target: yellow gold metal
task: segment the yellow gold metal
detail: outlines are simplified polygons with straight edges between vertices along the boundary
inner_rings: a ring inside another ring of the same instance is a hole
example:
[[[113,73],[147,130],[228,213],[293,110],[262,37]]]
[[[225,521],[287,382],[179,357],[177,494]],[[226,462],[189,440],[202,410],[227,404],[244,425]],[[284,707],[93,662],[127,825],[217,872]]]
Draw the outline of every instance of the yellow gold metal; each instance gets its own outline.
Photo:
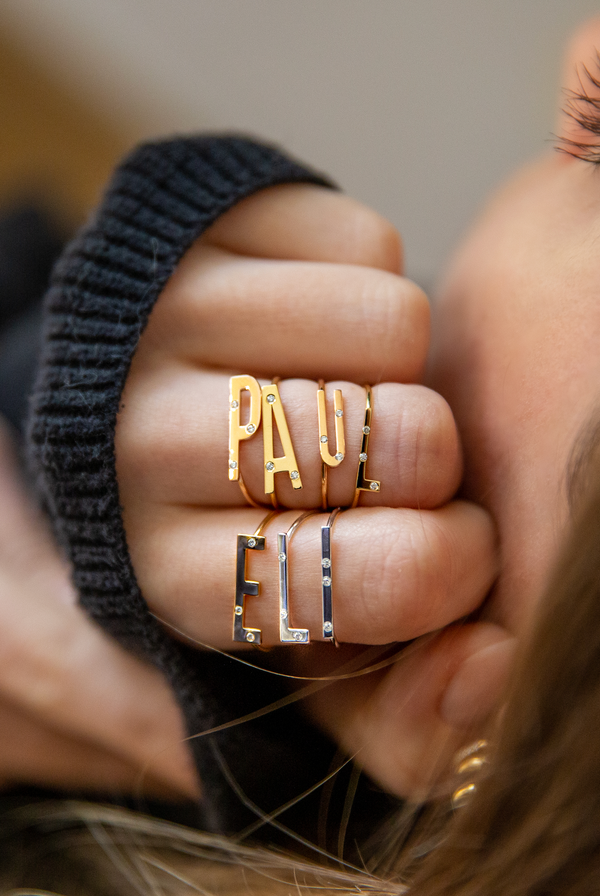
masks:
[[[243,495],[248,503],[252,506],[258,509],[263,509],[266,505],[261,504],[253,499],[248,490],[243,479],[242,475],[240,470],[239,475],[238,483]]]
[[[342,391],[338,389],[334,390],[335,435],[336,439],[336,450],[335,455],[331,454],[328,447],[329,442],[327,429],[326,408],[326,398],[323,380],[320,380],[317,394],[318,404],[319,447],[322,460],[327,466],[334,467],[338,466],[344,458],[345,452],[345,441]]]
[[[328,467],[337,467],[345,457],[345,438],[343,414],[343,402],[342,391],[338,389],[334,390],[334,403],[336,448],[335,455],[332,455],[328,448],[329,440],[327,429],[325,384],[321,378],[317,394],[319,442],[320,453],[322,461],[321,482],[322,509],[328,509],[327,489]]]
[[[273,496],[275,492],[275,486],[274,477],[276,473],[288,472],[293,489],[302,489],[302,483],[294,450],[277,384],[273,383],[262,387],[262,406],[264,461],[264,493]],[[273,417],[276,424],[284,454],[280,457],[274,457]]]
[[[477,771],[486,764],[487,760],[484,756],[470,756],[462,761],[457,768],[457,774],[460,775],[473,771]]]
[[[229,454],[228,473],[230,481],[239,481],[239,442],[254,437],[260,425],[262,406],[260,385],[254,377],[247,375],[238,375],[230,378],[229,403]],[[240,422],[241,406],[241,395],[242,391],[248,391],[250,396],[250,403],[249,420],[242,426]],[[248,499],[247,493],[244,488],[242,490]]]
[[[381,488],[381,481],[368,479],[366,475],[366,467],[368,456],[368,449],[372,423],[372,411],[373,407],[372,392],[370,385],[364,385],[366,396],[366,402],[365,415],[362,433],[362,440],[356,482],[354,499],[352,505],[353,508],[357,506],[360,498],[361,491],[374,492],[379,492]]]
[[[460,776],[469,773],[477,773],[486,764],[487,760],[484,750],[488,747],[488,743],[484,738],[476,741],[459,751],[455,757],[456,769],[456,774]],[[451,798],[452,807],[456,809],[460,808],[468,803],[475,792],[477,788],[475,782],[471,781],[464,784],[455,790]]]
[[[462,807],[468,803],[470,799],[476,791],[476,786],[474,783],[470,783],[457,789],[453,794],[451,799],[452,807],[456,809]]]
[[[466,759],[488,748],[489,744],[486,739],[478,739],[477,741],[473,742],[460,750],[457,753],[454,760],[457,767]]]
[[[266,537],[260,534],[276,513],[271,510],[263,519],[252,535],[238,534],[237,539],[236,584],[233,618],[233,641],[253,644],[259,646],[262,642],[262,634],[260,629],[254,628],[248,628],[244,627],[245,603],[245,596],[257,596],[260,591],[260,583],[246,578],[247,572],[247,550],[264,550],[266,545]]]

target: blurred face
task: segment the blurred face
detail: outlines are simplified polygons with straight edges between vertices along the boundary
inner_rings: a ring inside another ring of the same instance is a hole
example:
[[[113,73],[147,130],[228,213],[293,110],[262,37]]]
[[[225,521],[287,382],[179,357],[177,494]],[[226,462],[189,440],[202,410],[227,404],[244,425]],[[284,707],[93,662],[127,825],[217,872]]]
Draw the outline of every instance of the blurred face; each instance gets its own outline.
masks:
[[[432,385],[450,401],[463,436],[466,456],[466,495],[489,508],[498,522],[503,554],[503,571],[488,609],[488,616],[517,632],[528,617],[549,573],[569,519],[568,468],[580,449],[582,433],[590,432],[596,418],[600,421],[600,166],[564,154],[553,153],[519,174],[491,203],[457,255],[437,300],[431,374]],[[600,20],[593,21],[575,37],[566,58],[564,85],[581,93],[582,64],[600,78],[595,48],[600,48]],[[563,137],[592,146],[598,138],[564,114],[559,128]],[[592,99],[600,99],[600,87],[582,75],[583,84]],[[596,116],[600,132],[600,113],[582,99],[576,105]]]

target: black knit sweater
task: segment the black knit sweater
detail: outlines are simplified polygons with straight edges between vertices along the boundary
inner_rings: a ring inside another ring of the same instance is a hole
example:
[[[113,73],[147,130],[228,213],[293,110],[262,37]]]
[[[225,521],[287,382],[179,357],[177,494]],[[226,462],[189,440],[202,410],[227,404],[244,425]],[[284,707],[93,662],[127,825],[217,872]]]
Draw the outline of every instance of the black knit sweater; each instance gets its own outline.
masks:
[[[96,215],[69,245],[55,269],[47,297],[43,355],[32,402],[29,429],[30,455],[39,492],[73,567],[74,580],[82,602],[92,617],[118,640],[159,667],[170,682],[185,715],[189,734],[196,734],[270,703],[284,694],[280,680],[262,671],[255,672],[219,655],[191,650],[172,639],[151,615],[136,582],[127,547],[115,471],[114,434],[119,403],[132,358],[152,307],[186,249],[218,216],[246,196],[273,184],[302,181],[331,186],[329,182],[270,148],[241,138],[209,138],[175,139],[140,147],[118,168]],[[212,736],[191,741],[204,791],[199,822],[213,830],[235,831],[256,819],[232,789],[229,771],[249,798],[268,813],[299,794],[326,774],[333,748],[321,735],[303,722],[296,710],[287,708]],[[303,804],[282,819],[312,836],[315,827],[305,819],[312,809]]]

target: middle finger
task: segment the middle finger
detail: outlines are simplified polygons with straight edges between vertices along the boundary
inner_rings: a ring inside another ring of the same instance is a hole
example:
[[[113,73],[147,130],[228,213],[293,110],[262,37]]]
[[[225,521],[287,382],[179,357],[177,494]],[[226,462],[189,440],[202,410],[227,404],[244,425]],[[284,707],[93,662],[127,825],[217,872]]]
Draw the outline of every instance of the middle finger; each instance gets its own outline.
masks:
[[[247,503],[238,483],[228,479],[229,378],[225,374],[203,371],[173,360],[166,373],[164,366],[137,376],[134,368],[127,385],[117,433],[118,476],[123,501],[133,498],[137,504],[176,504],[215,506],[242,506]],[[361,492],[361,505],[434,508],[443,504],[454,494],[461,477],[461,450],[452,414],[443,397],[421,385],[384,383],[372,388],[373,405],[365,475],[382,483],[377,492]],[[302,508],[319,507],[322,502],[322,468],[317,408],[317,383],[309,380],[286,380],[278,386],[303,488],[295,489],[287,471],[274,476],[277,499],[282,507]],[[326,383],[328,448],[333,456],[335,441],[334,390],[342,390],[345,455],[339,465],[327,469],[327,506],[349,506],[353,501],[365,423],[366,391],[362,386],[347,382]],[[264,422],[252,437],[240,443],[239,466],[247,490],[257,503],[270,504],[265,488]],[[248,408],[242,407],[241,422],[247,422]],[[283,453],[275,443],[275,456]]]

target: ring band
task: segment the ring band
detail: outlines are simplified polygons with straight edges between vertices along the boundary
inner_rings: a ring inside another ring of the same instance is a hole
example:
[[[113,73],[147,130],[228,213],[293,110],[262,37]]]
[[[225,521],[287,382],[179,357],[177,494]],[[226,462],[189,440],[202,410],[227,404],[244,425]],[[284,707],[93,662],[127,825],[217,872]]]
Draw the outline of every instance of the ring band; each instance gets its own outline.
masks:
[[[260,509],[265,509],[266,505],[261,504],[253,499],[248,490],[243,479],[242,475],[240,470],[238,477],[238,483],[244,497],[249,504],[253,507]],[[275,503],[273,503],[274,509],[278,509],[278,505]]]
[[[298,527],[309,517],[320,511],[314,510],[307,510],[298,516],[285,533],[278,533],[279,591],[279,612],[280,642],[286,644],[310,644],[310,633],[308,629],[290,628],[289,623],[290,610],[289,605],[289,582],[288,551],[291,540]]]
[[[362,440],[357,473],[354,499],[351,507],[355,509],[360,499],[360,495],[362,491],[369,491],[378,492],[381,488],[381,482],[377,480],[371,480],[367,478],[366,471],[366,466],[368,458],[368,449],[372,423],[372,413],[373,407],[372,390],[369,384],[365,384],[366,399],[365,416],[362,431]]]
[[[335,642],[335,636],[333,620],[332,591],[333,575],[333,569],[331,553],[331,536],[334,523],[338,514],[343,511],[341,507],[337,507],[331,513],[326,523],[321,529],[321,568],[322,600],[322,640]]]
[[[246,579],[247,550],[264,550],[266,545],[266,537],[260,534],[268,523],[276,514],[272,509],[262,520],[252,535],[238,534],[237,541],[236,582],[233,615],[233,641],[261,645],[262,641],[262,633],[260,629],[254,628],[248,628],[244,627],[245,603],[245,596],[255,596],[259,595],[260,583]]]

